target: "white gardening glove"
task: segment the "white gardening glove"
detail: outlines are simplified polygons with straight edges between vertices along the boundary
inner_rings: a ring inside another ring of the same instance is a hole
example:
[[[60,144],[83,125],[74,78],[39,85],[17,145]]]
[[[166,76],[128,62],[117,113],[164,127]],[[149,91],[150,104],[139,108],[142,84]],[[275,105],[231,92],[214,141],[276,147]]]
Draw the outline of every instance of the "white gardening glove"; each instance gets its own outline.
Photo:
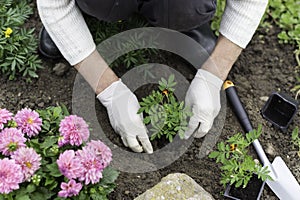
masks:
[[[189,138],[195,131],[194,137],[199,138],[204,136],[211,128],[213,124],[214,119],[218,114],[221,108],[220,101],[220,92],[223,81],[219,78],[211,73],[205,70],[199,69],[196,74],[196,75],[192,81],[190,86],[187,92],[185,100],[187,106],[189,106],[192,110],[193,115],[190,119],[187,130],[185,133],[185,139]]]
[[[137,114],[137,112],[140,107],[138,101],[136,97],[124,83],[120,80],[113,83],[98,95],[97,96],[101,103],[106,107],[111,125],[117,134],[118,133],[120,135],[124,145],[130,148],[135,152],[142,152],[143,150],[147,153],[153,153],[153,150],[147,134],[147,130],[143,122],[143,118],[141,114]]]

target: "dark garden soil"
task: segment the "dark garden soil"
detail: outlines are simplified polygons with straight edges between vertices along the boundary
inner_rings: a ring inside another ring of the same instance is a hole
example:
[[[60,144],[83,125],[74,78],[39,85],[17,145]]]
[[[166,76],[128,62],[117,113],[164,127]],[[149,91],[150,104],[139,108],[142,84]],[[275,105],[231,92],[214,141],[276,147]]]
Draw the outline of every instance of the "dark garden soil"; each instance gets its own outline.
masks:
[[[266,151],[269,158],[272,161],[276,155],[281,156],[300,183],[300,159],[297,155],[296,149],[291,145],[291,133],[294,127],[300,123],[300,115],[298,113],[286,132],[282,132],[274,127],[268,122],[262,118],[260,111],[269,95],[275,91],[281,91],[291,95],[295,95],[289,91],[296,83],[296,63],[293,53],[294,46],[277,43],[277,36],[279,29],[275,27],[271,27],[268,29],[259,29],[251,42],[241,55],[230,73],[229,78],[234,81],[242,101],[255,128],[259,124],[263,124],[263,133],[259,140]],[[136,197],[159,182],[162,178],[170,173],[178,172],[185,173],[190,176],[217,199],[225,199],[222,195],[225,189],[220,183],[220,171],[217,164],[206,156],[199,156],[200,148],[204,140],[203,138],[194,140],[188,149],[181,157],[171,164],[161,169],[151,172],[137,174],[122,172],[117,180],[117,186],[115,191],[108,197],[113,200],[126,199],[130,200]],[[43,58],[43,64],[44,68],[38,72],[39,78],[31,82],[27,82],[22,77],[15,81],[8,81],[4,76],[0,80],[0,107],[9,109],[14,112],[24,107],[28,107],[34,109],[40,109],[63,103],[71,110],[72,106],[72,93],[76,72],[73,68],[69,67],[65,72],[59,75],[53,71],[57,61],[48,60]],[[164,61],[164,64],[179,70],[188,80],[191,80],[194,72],[184,60],[173,55],[165,53],[165,58],[161,55],[153,60]],[[223,141],[230,136],[242,130],[232,113],[229,106],[225,105],[225,110],[227,111],[225,123],[218,141]],[[120,139],[113,131],[109,124],[108,118],[104,108],[96,101],[96,106],[98,118],[101,124],[106,124],[104,130],[115,145],[123,146]],[[266,185],[261,199],[278,199]],[[36,13],[29,25],[36,27],[37,35],[41,24]],[[115,68],[116,73],[120,76],[127,70],[124,68]],[[155,148],[162,148],[156,144],[154,143]]]

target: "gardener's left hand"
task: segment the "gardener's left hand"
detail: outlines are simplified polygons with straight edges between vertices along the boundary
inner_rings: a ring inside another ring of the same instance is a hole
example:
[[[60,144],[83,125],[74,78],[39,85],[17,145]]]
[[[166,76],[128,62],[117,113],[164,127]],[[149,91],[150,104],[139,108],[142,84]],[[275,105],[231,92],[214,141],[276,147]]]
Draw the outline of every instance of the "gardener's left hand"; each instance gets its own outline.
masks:
[[[213,74],[203,69],[199,69],[196,75],[192,81],[190,86],[187,92],[185,100],[187,106],[188,106],[192,109],[193,115],[190,119],[188,126],[188,130],[185,133],[185,139],[189,138],[193,133],[195,133],[194,137],[199,138],[204,136],[211,128],[213,124],[214,119],[218,114],[221,108],[220,101],[220,92],[223,81],[219,78]]]

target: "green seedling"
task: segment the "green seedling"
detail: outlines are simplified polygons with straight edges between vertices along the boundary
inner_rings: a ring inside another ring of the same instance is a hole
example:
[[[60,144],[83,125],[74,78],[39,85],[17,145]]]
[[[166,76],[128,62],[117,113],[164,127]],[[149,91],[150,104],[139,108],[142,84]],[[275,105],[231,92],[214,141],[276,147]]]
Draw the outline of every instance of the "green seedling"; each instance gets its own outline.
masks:
[[[144,120],[145,125],[151,124],[151,128],[150,130],[152,134],[150,139],[153,140],[156,138],[160,139],[164,135],[171,143],[176,134],[179,134],[180,138],[183,138],[188,124],[188,119],[192,114],[189,108],[185,106],[183,101],[179,102],[176,98],[174,94],[175,88],[173,87],[177,84],[174,80],[176,76],[172,75],[167,79],[162,78],[159,82],[158,90],[153,90],[151,94],[141,100],[140,104],[141,108],[138,110],[138,114],[142,113],[145,115]]]
[[[220,163],[222,172],[221,182],[224,187],[228,184],[233,185],[236,187],[241,187],[245,188],[252,177],[254,173],[263,181],[272,178],[268,175],[269,171],[267,167],[262,167],[258,160],[254,159],[249,153],[249,147],[255,139],[258,139],[261,134],[261,126],[259,126],[257,130],[254,130],[246,134],[245,137],[240,133],[235,134],[224,142],[217,143],[217,150],[210,153],[208,158],[212,158],[216,160],[216,163]]]
[[[299,132],[299,128],[297,127],[295,127],[292,133],[292,141],[294,146],[298,148],[298,149],[297,153],[300,158],[300,141]]]

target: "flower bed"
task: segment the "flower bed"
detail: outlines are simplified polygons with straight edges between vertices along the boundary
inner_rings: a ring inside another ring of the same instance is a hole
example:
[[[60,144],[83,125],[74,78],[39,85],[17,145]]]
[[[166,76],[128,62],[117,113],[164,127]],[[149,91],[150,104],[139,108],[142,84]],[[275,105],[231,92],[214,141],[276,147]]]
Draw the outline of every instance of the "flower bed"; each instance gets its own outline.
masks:
[[[90,133],[88,125],[81,117],[69,114],[65,107],[50,107],[46,109],[36,111],[26,108],[22,109],[14,115],[6,109],[0,109],[0,177],[1,181],[0,188],[0,199],[32,199],[36,200],[41,199],[60,199],[64,198],[79,199],[106,199],[108,194],[115,188],[114,182],[118,176],[118,172],[109,167],[112,157],[111,151],[104,143],[99,140],[94,140],[88,141]]]

